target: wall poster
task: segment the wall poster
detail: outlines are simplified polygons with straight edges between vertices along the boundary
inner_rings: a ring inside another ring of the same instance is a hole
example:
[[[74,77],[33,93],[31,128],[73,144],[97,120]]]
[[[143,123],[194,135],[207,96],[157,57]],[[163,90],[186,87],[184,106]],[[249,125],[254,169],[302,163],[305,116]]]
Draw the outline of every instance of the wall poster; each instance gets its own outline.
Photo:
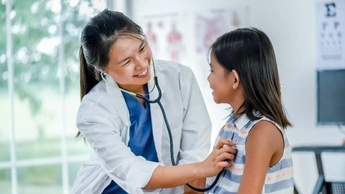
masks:
[[[169,60],[181,63],[186,63],[186,47],[185,38],[186,40],[184,29],[187,29],[183,26],[187,23],[184,21],[185,17],[183,13],[177,12],[173,13],[167,13],[151,15],[147,15],[143,17],[141,23],[148,42],[151,47],[153,54],[154,58],[158,59],[162,59]]]
[[[208,86],[207,77],[209,73],[208,61],[209,59],[208,53],[209,49],[212,44],[217,38],[225,33],[238,28],[248,26],[248,11],[246,6],[240,6],[233,8],[225,8],[217,9],[201,10],[195,14],[195,49],[196,57],[195,55],[196,63],[197,67],[195,69],[198,79],[201,85]]]

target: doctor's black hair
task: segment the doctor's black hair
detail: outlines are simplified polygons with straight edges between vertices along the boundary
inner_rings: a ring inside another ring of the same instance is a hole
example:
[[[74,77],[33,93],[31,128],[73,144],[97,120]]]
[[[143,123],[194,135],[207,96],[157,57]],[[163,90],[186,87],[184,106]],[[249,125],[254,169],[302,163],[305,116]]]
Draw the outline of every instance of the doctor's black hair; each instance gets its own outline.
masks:
[[[286,116],[284,108],[282,104],[281,95],[279,76],[277,64],[273,46],[268,36],[263,32],[255,28],[240,28],[227,33],[219,37],[211,46],[211,51],[222,66],[226,69],[228,73],[235,69],[237,72],[244,91],[245,100],[241,107],[250,120],[259,119],[253,114],[253,110],[257,110],[267,117],[275,122],[283,128],[285,128],[292,125]]]
[[[145,38],[142,28],[121,12],[112,11],[107,9],[105,9],[90,20],[84,28],[81,33],[81,44],[79,52],[80,66],[80,98],[82,99],[101,79],[99,70],[101,70],[105,68],[109,61],[109,57],[108,56],[111,48],[120,35],[127,34],[136,34],[141,35]]]

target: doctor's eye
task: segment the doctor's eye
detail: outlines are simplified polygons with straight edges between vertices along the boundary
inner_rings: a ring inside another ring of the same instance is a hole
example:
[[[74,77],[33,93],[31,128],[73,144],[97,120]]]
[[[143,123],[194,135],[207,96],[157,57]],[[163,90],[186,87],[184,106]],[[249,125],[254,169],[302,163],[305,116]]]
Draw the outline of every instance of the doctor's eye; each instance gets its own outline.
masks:
[[[140,52],[144,51],[145,47],[144,45],[139,51]]]
[[[121,66],[123,67],[129,64],[131,60],[130,59],[126,61],[125,61],[123,65]]]
[[[139,49],[139,53],[143,52],[144,51],[146,47],[146,43],[144,43],[144,45]]]

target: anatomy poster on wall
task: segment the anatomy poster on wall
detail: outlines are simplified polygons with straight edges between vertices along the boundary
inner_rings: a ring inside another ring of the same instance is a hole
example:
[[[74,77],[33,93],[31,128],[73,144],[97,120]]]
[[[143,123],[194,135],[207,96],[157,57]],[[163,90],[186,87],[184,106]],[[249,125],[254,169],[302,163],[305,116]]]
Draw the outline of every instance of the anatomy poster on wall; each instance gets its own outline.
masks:
[[[207,64],[208,53],[210,47],[215,40],[220,36],[225,33],[238,28],[248,26],[248,11],[246,6],[242,6],[242,7],[207,10],[208,11],[200,11],[195,14],[195,50],[197,63],[199,66],[199,68],[195,68],[196,71],[201,71],[197,73],[200,84],[208,84],[206,79],[209,72],[208,70],[209,68]],[[206,64],[202,66],[199,64]]]
[[[144,32],[146,35],[147,40],[151,47],[153,55],[156,59],[162,59],[169,60],[181,63],[185,63],[186,55],[185,35],[183,29],[185,29],[185,22],[183,22],[185,16],[181,13],[164,13],[166,14],[146,15],[141,22]]]
[[[196,38],[196,51],[199,53],[203,53],[208,50],[211,45],[216,39],[216,38],[229,31],[247,25],[246,8],[242,6],[242,8],[233,9],[229,8],[225,9],[219,9],[204,11],[196,14],[196,24],[195,22],[196,32],[195,36]]]
[[[345,0],[339,0],[337,1],[321,1],[316,4],[316,19],[317,31],[318,57],[318,70],[341,69],[345,69]]]

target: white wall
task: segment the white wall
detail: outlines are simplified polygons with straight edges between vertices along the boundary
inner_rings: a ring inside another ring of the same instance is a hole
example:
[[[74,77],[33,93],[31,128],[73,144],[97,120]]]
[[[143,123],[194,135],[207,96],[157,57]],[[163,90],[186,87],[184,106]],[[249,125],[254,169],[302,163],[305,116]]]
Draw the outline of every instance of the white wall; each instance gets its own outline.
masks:
[[[310,144],[340,144],[341,140],[345,138],[335,127],[327,126],[320,127],[316,125],[316,65],[317,61],[315,11],[315,6],[316,0],[213,0],[177,0],[173,1],[161,0],[134,0],[132,5],[134,6],[132,10],[134,20],[140,24],[142,17],[146,15],[169,13],[176,11],[182,11],[192,15],[194,11],[206,10],[212,8],[217,8],[247,6],[249,11],[248,25],[262,30],[270,37],[275,49],[276,54],[279,67],[283,97],[283,101],[285,105],[289,117],[294,125],[288,132],[289,140],[292,145]],[[312,193],[317,176],[316,164],[313,155],[308,153],[294,153],[293,156],[294,163],[296,184],[301,193],[305,194]],[[323,154],[326,177],[327,180],[332,180],[345,181],[345,159],[344,155],[338,154]],[[224,118],[228,112],[223,108],[227,107],[223,105],[215,105],[210,94],[208,87],[200,80],[204,95],[214,126],[213,140],[219,129],[225,122]],[[193,35],[194,26],[188,26],[184,28],[184,33],[188,40],[188,65],[196,69],[193,51],[194,40]],[[197,75],[198,79],[203,76]]]

